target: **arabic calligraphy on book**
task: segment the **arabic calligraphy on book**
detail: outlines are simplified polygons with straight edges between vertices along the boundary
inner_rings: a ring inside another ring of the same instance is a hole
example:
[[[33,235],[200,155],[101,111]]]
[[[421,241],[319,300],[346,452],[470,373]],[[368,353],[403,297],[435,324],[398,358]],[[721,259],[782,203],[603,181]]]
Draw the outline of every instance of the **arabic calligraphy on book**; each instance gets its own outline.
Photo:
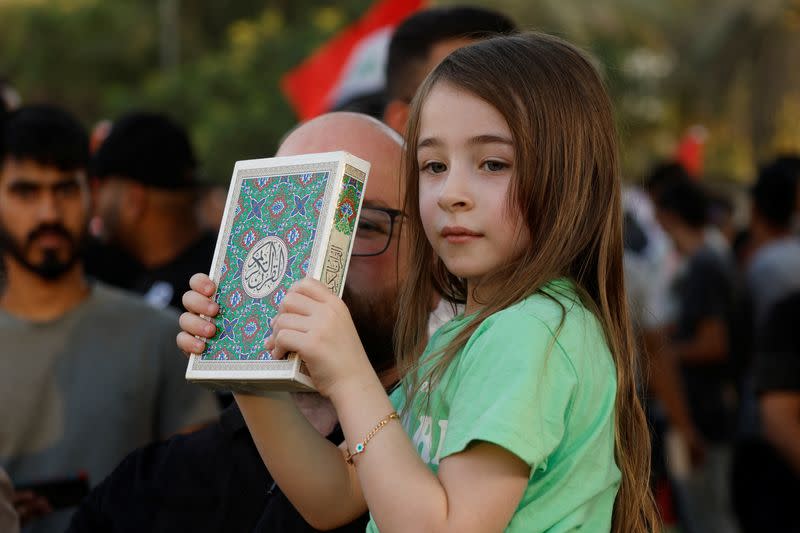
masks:
[[[269,236],[256,243],[248,254],[245,260],[242,273],[242,285],[245,292],[253,298],[258,299],[262,298],[273,292],[283,279],[287,266],[287,246],[279,237]]]

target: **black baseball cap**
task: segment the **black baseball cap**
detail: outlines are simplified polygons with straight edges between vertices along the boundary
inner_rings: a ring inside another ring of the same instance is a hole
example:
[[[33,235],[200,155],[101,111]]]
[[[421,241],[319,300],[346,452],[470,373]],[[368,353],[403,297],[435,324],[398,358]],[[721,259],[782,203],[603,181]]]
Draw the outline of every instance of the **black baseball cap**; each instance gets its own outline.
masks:
[[[132,180],[147,186],[164,189],[181,189],[193,187],[197,184],[197,161],[186,130],[165,114],[149,112],[132,112],[123,116],[113,123],[110,132],[92,158],[90,168],[91,177],[102,179],[115,176]]]

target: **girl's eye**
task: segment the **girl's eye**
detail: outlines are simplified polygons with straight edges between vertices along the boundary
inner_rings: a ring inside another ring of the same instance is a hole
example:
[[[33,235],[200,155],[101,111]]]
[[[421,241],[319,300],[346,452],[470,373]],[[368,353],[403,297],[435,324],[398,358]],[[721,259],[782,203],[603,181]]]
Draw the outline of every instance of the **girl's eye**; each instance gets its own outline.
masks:
[[[482,166],[487,170],[491,172],[497,172],[506,169],[509,165],[505,163],[500,161],[489,160],[484,162]]]
[[[447,166],[441,162],[434,161],[423,165],[422,170],[424,171],[428,171],[432,173],[437,174],[443,172],[447,170]]]

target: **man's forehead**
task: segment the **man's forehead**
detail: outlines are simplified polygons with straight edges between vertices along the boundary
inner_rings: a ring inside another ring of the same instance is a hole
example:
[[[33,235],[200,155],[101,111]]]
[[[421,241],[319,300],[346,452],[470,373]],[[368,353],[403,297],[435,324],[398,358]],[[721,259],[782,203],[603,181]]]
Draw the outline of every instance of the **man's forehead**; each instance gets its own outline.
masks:
[[[284,156],[344,150],[370,162],[371,166],[365,196],[365,202],[397,209],[400,203],[400,164],[402,145],[385,131],[361,117],[343,116],[331,116],[320,118],[299,127],[286,138],[277,155]]]
[[[21,182],[21,181],[43,185],[72,180],[81,181],[86,179],[86,169],[78,169],[64,170],[52,165],[42,164],[33,160],[25,159],[20,160],[12,157],[7,157],[3,162],[0,171],[3,181],[9,182]]]
[[[388,165],[386,161],[377,161],[372,163],[366,189],[364,193],[364,202],[370,204],[399,209],[401,202],[399,163],[399,158],[396,166],[392,167]]]

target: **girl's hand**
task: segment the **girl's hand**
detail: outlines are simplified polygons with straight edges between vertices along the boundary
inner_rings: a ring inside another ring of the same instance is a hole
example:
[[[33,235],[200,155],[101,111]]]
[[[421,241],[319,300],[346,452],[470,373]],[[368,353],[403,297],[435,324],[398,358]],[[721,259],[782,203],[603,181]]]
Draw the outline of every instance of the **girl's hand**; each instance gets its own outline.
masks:
[[[346,304],[319,281],[306,277],[292,286],[281,303],[278,314],[272,322],[273,332],[264,344],[274,359],[284,358],[288,352],[296,352],[307,365],[311,376],[319,392],[325,396],[331,396],[351,385],[357,384],[361,378],[374,379],[374,372],[361,343]]]
[[[182,302],[187,311],[181,315],[179,322],[182,331],[178,335],[176,340],[179,348],[187,355],[191,353],[200,354],[205,350],[205,343],[207,339],[213,337],[216,331],[216,327],[210,319],[217,315],[220,307],[212,299],[217,288],[207,274],[199,273],[192,276],[189,283],[192,290],[186,292],[183,297]],[[199,315],[204,315],[207,319]]]

